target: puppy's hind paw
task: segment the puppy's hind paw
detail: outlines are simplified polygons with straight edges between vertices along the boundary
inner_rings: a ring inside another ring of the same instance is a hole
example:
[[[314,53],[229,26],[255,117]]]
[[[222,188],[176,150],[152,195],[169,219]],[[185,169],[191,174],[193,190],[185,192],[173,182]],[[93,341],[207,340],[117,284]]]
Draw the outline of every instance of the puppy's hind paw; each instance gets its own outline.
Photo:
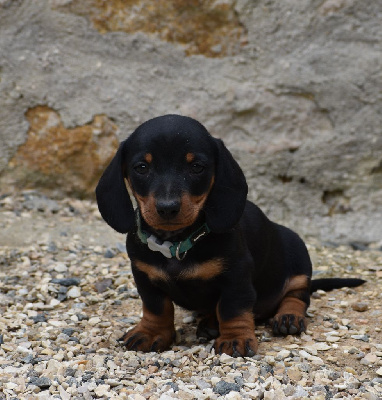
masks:
[[[305,317],[292,314],[277,314],[271,321],[272,330],[274,335],[281,335],[285,336],[290,334],[291,335],[297,335],[302,333],[306,331],[306,326],[307,326]]]
[[[217,338],[219,335],[219,325],[216,316],[207,316],[202,319],[199,322],[197,327],[196,336],[203,339],[209,340]]]

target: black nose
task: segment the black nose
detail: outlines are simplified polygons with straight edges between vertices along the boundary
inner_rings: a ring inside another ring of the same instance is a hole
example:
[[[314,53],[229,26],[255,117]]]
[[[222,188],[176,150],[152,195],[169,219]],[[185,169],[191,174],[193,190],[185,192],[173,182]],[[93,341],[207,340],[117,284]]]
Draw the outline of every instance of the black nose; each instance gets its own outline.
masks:
[[[156,206],[157,212],[161,217],[165,219],[169,219],[173,218],[179,213],[180,209],[180,201],[176,200],[157,200]]]

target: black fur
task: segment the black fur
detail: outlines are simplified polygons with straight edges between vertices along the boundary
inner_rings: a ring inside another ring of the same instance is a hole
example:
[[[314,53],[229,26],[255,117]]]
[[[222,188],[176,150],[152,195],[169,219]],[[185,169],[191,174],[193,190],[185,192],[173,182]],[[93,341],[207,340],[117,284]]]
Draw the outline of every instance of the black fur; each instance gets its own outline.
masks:
[[[217,340],[218,350],[235,355],[252,355],[256,350],[255,338],[248,312],[256,318],[274,318],[273,329],[276,334],[301,333],[306,327],[304,313],[309,304],[311,291],[321,288],[327,290],[344,286],[358,286],[365,281],[348,279],[310,281],[312,273],[311,262],[305,245],[296,233],[269,220],[257,206],[247,200],[247,185],[243,172],[221,140],[213,138],[200,123],[190,118],[176,115],[168,115],[150,120],[141,125],[128,139],[121,143],[116,155],[100,179],[96,192],[99,209],[106,222],[118,232],[127,233],[127,247],[136,284],[144,305],[144,317],[135,329],[123,337],[126,347],[140,350],[163,349],[170,345],[160,334],[161,318],[171,320],[171,313],[168,309],[168,299],[186,309],[199,311],[206,316],[199,325],[198,334],[209,338],[220,334]],[[183,240],[206,222],[211,231],[196,243],[180,260],[166,257],[159,252],[150,250],[138,237],[135,213],[126,188],[127,181],[138,200],[148,201],[150,217],[141,214],[142,230],[161,239],[175,242]],[[204,195],[206,199],[195,220],[182,226],[178,207],[186,215]],[[151,320],[156,320],[155,334],[148,327]],[[281,307],[284,302],[294,304],[290,311]],[[191,202],[186,210],[185,195]],[[152,220],[159,222],[156,227]]]

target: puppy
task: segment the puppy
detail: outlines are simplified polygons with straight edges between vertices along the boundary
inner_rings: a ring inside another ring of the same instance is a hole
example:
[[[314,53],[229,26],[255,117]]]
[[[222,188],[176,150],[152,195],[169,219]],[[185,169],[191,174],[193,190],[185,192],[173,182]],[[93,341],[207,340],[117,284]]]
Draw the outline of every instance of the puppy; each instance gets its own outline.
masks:
[[[312,265],[305,245],[298,235],[289,229],[270,221],[256,205],[247,200],[247,185],[243,172],[221,140],[213,138],[202,124],[191,118],[177,115],[165,115],[145,122],[121,144],[114,158],[104,172],[97,186],[96,195],[100,212],[105,221],[118,232],[127,234],[127,251],[131,261],[133,275],[143,304],[143,316],[140,322],[122,337],[121,341],[129,350],[162,351],[170,347],[174,339],[174,303],[189,310],[195,310],[203,315],[197,329],[197,336],[215,340],[215,351],[235,356],[253,356],[258,346],[255,334],[255,319],[272,319],[272,328],[275,335],[298,334],[306,330],[306,311],[309,304],[311,291],[321,287],[327,290],[343,286],[358,286],[364,281],[356,279],[342,279],[311,281]],[[134,210],[127,188],[139,206]]]

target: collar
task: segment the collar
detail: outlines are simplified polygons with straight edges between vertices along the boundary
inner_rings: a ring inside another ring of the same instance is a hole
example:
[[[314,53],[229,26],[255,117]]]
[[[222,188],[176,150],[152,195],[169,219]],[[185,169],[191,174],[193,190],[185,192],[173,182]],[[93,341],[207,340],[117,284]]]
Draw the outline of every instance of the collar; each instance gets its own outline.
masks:
[[[183,260],[189,250],[200,240],[210,232],[210,229],[206,223],[205,223],[190,235],[184,240],[179,242],[162,241],[154,235],[146,232],[142,230],[141,225],[141,218],[138,209],[136,213],[137,230],[137,234],[142,243],[147,244],[150,250],[154,251],[158,251],[162,253],[165,257],[169,258],[175,258],[179,260]]]

